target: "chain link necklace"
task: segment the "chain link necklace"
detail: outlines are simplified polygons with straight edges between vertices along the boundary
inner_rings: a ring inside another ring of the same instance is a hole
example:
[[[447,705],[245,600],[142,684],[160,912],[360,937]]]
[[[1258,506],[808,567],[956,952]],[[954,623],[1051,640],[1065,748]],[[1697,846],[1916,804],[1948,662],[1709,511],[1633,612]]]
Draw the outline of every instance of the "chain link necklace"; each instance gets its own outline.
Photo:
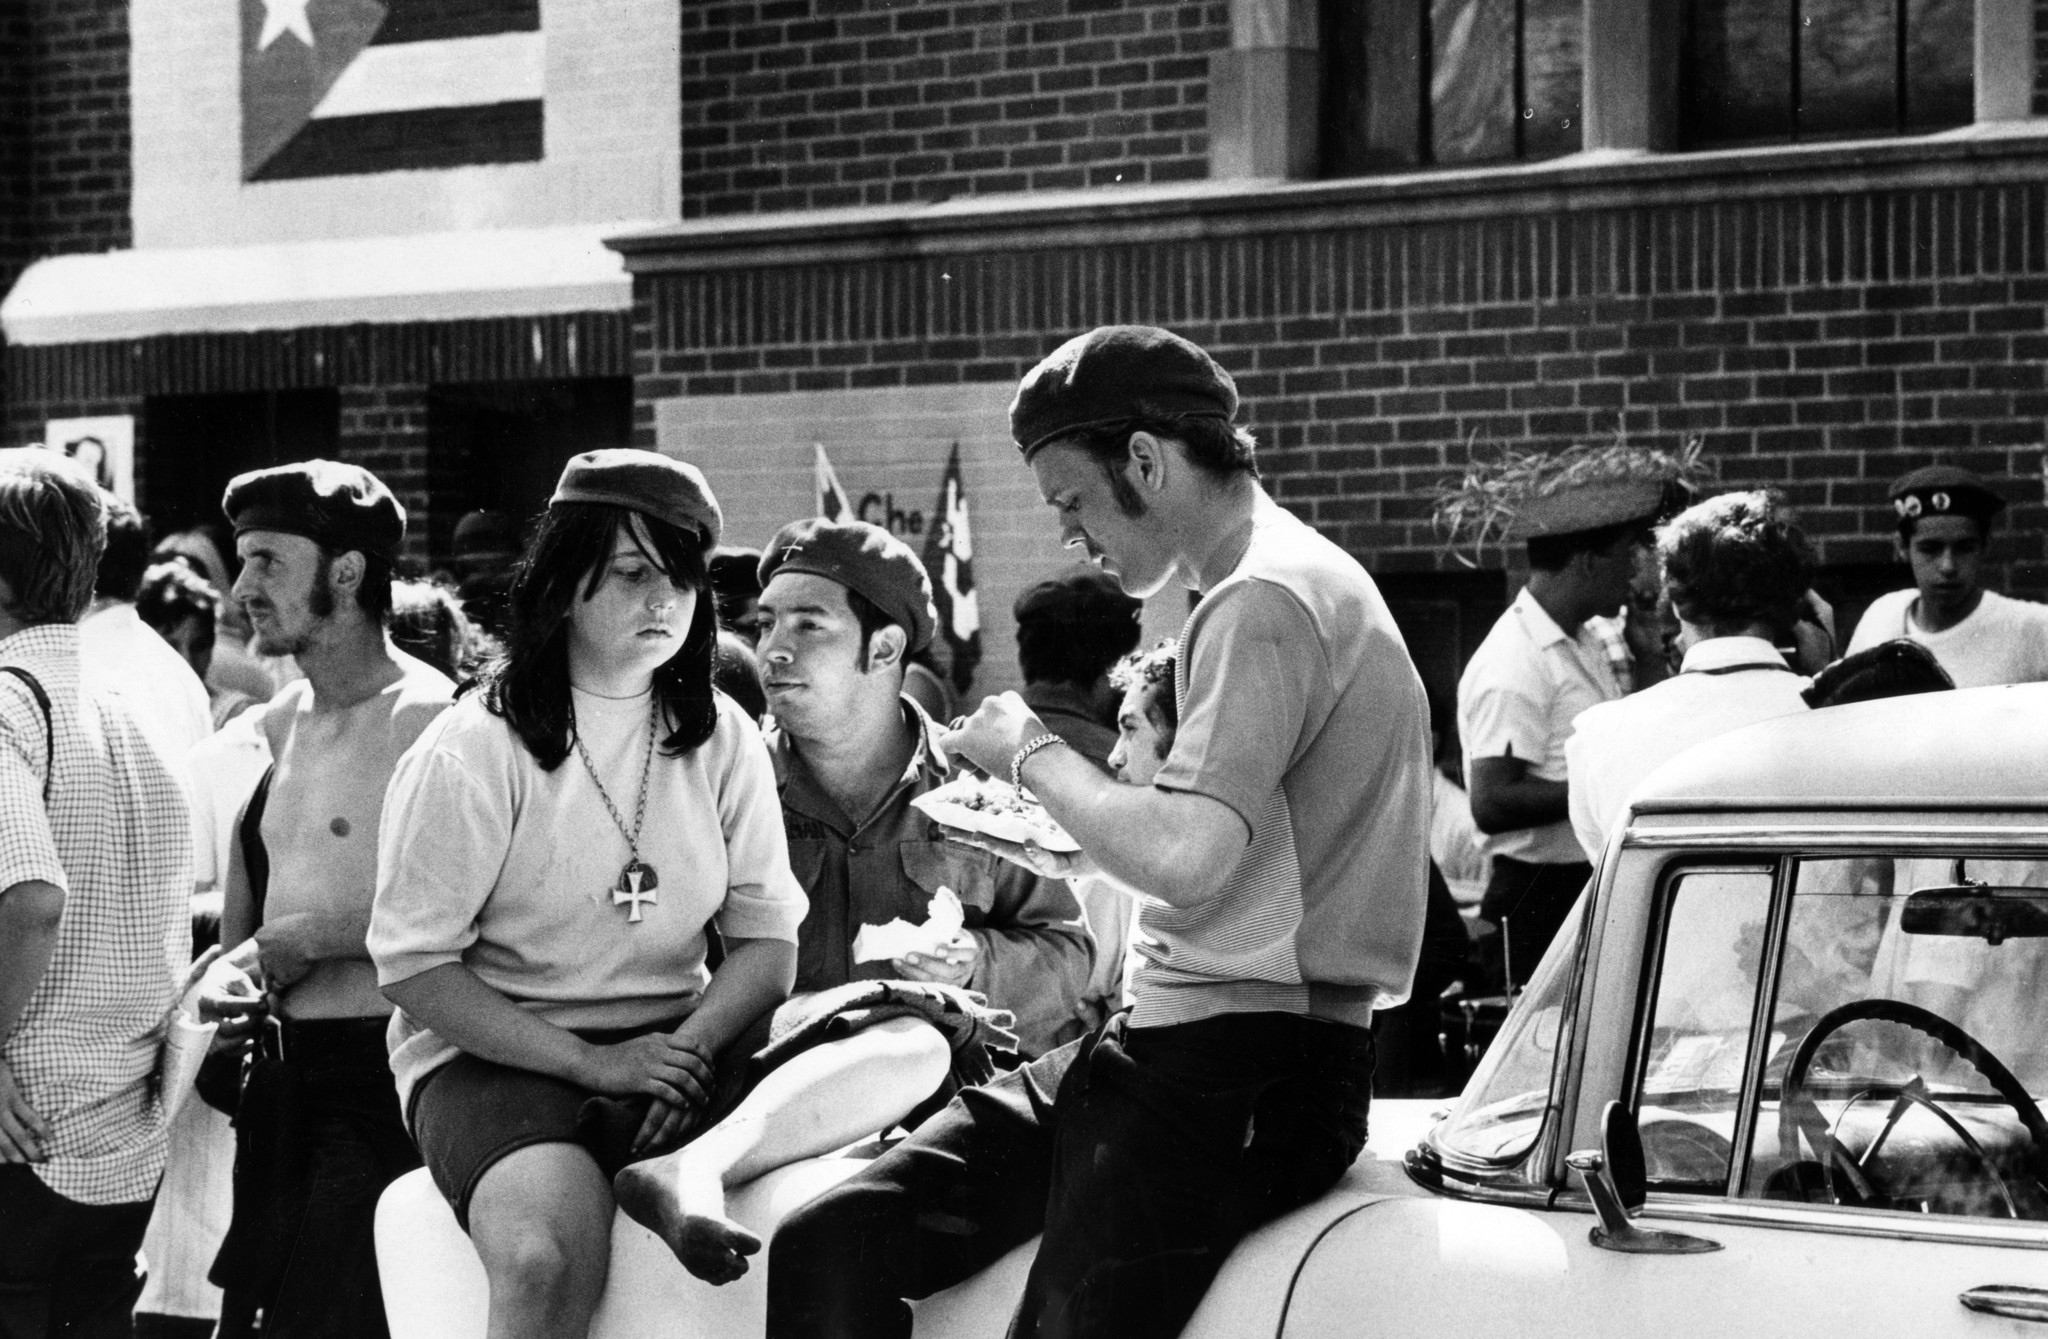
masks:
[[[630,859],[622,869],[618,882],[610,889],[613,906],[629,905],[628,922],[639,923],[643,920],[642,904],[658,905],[658,876],[654,868],[640,858],[638,843],[644,821],[659,714],[658,699],[650,704],[646,749],[633,822],[629,828],[605,787],[578,731],[571,734],[574,746],[603,803],[628,845]]]

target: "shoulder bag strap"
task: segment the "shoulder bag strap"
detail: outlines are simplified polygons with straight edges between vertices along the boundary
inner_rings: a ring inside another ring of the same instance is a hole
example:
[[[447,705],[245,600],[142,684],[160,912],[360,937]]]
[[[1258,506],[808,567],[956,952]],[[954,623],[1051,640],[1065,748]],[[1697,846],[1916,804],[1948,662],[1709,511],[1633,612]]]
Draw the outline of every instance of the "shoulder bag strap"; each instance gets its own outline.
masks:
[[[44,687],[33,673],[22,667],[11,665],[0,665],[0,673],[7,673],[20,679],[29,690],[39,706],[45,722],[46,732],[46,765],[42,791],[45,804],[49,802],[54,774],[54,721],[51,701]]]

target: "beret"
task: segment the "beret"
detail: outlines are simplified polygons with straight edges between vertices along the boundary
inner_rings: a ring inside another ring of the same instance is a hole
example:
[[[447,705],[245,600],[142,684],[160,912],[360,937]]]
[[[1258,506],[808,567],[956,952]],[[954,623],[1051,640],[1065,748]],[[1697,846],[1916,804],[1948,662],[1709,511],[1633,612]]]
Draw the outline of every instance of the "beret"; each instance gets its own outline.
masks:
[[[478,509],[465,514],[457,521],[452,538],[452,549],[458,556],[509,552],[516,553],[521,547],[520,533],[521,527],[518,519],[502,511]]]
[[[567,463],[548,506],[566,503],[594,503],[627,509],[699,535],[701,551],[708,556],[717,546],[722,529],[722,512],[703,474],[697,467],[651,450],[632,448],[606,448],[580,453]]]
[[[909,547],[886,530],[864,522],[813,518],[794,522],[781,529],[770,543],[759,565],[759,580],[764,589],[776,574],[784,572],[816,574],[861,594],[908,633],[912,653],[928,647],[936,630],[937,616],[927,572]]]
[[[1056,437],[1140,418],[1165,419],[1208,417],[1230,422],[1238,412],[1239,396],[1231,376],[1204,350],[1170,331],[1150,326],[1103,326],[1066,342],[1024,376],[1009,409],[1013,437],[1026,458]]]
[[[1522,539],[1567,535],[1638,520],[1648,523],[1665,512],[1666,485],[1662,480],[1647,478],[1600,481],[1531,498],[1523,503],[1509,529],[1510,537]]]
[[[1136,637],[1142,616],[1142,602],[1125,593],[1115,578],[1095,568],[1083,568],[1037,583],[1019,596],[1012,609],[1017,624],[1038,624],[1106,630],[1126,630]]]
[[[1909,472],[1891,484],[1888,494],[1900,525],[1926,516],[1956,515],[1985,522],[2005,509],[2005,502],[1975,474],[1955,466],[1935,465]]]
[[[237,535],[257,529],[299,535],[336,551],[354,550],[389,561],[394,560],[405,536],[406,512],[381,480],[358,465],[319,459],[243,473],[229,481],[221,506]]]

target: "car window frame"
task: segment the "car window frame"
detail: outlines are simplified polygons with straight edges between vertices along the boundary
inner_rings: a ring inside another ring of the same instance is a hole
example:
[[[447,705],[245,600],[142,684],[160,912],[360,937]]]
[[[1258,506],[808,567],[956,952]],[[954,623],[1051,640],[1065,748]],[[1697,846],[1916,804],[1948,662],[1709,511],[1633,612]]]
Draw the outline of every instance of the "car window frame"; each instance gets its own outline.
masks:
[[[1847,1235],[1960,1244],[1980,1244],[2048,1251],[2048,1222],[1921,1215],[1848,1206],[1737,1198],[1734,1192],[1747,1178],[1758,1114],[1769,1028],[1762,1022],[1775,1007],[1791,910],[1792,881],[1799,861],[1850,856],[2002,858],[2048,860],[2047,832],[2032,815],[2013,814],[2014,823],[1944,824],[1930,815],[1876,823],[1866,815],[1781,812],[1749,826],[1672,827],[1630,832],[1620,845],[1669,853],[1657,870],[1660,900],[1646,929],[1620,1089],[1633,1101],[1647,1057],[1648,994],[1655,990],[1650,948],[1656,946],[1661,964],[1667,873],[1701,863],[1723,864],[1758,857],[1778,864],[1756,1001],[1753,1005],[1737,1136],[1726,1186],[1720,1195],[1649,1189],[1645,1211],[1653,1217],[1704,1224],[1725,1223]],[[1574,1185],[1557,1196],[1558,1206],[1591,1213],[1591,1204],[1583,1189]],[[1960,819],[1990,817],[1981,813],[1955,815]]]

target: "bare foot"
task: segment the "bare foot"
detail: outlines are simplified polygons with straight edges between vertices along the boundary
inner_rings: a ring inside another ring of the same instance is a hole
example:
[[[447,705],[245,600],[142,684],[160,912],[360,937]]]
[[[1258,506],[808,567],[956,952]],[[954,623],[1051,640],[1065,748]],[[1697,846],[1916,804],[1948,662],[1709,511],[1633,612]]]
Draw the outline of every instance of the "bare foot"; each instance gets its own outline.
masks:
[[[747,1258],[761,1251],[762,1239],[724,1214],[722,1188],[715,1174],[694,1195],[684,1187],[692,1180],[678,1152],[627,1166],[614,1180],[615,1199],[629,1217],[658,1234],[691,1274],[713,1285],[723,1285],[741,1277],[748,1271]]]

